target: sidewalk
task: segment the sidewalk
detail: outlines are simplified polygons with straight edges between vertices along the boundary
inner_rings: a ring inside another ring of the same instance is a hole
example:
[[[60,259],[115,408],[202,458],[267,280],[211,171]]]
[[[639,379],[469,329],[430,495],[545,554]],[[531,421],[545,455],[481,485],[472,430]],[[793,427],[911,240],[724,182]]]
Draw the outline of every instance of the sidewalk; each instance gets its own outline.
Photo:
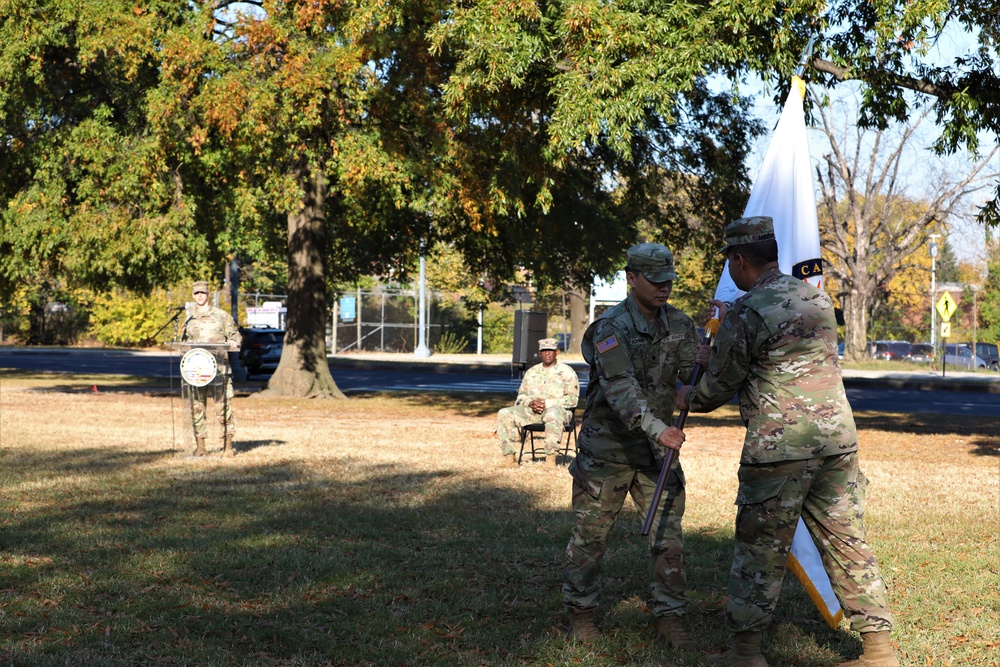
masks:
[[[435,354],[426,358],[418,358],[409,353],[360,352],[327,356],[332,369],[393,369],[421,370],[434,373],[472,372],[509,374],[511,370],[511,354]],[[901,362],[899,370],[881,371],[844,369],[844,384],[849,387],[882,387],[898,389],[970,391],[1000,394],[1000,373],[968,372],[948,370],[943,378],[940,366],[933,371],[926,368],[908,370]],[[579,373],[587,373],[587,365],[580,356],[561,355],[559,360],[571,366]]]

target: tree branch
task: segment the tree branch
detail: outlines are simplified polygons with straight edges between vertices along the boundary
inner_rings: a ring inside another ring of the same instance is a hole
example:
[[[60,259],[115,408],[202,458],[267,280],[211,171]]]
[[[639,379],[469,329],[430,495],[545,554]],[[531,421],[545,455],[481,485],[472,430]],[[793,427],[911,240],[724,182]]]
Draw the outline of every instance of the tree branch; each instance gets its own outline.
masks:
[[[956,87],[946,84],[937,84],[921,79],[886,72],[880,74],[897,86],[905,88],[940,98],[948,98],[958,91]],[[855,75],[849,67],[844,67],[816,56],[810,63],[815,70],[829,74],[839,81],[866,79],[865,74]]]

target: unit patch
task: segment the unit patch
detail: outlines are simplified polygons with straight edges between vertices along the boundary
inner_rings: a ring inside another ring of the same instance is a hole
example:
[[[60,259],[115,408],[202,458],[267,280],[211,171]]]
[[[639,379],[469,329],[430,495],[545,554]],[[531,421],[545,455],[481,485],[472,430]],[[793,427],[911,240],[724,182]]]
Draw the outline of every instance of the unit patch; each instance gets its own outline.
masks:
[[[596,346],[599,353],[604,353],[618,346],[619,342],[616,336],[612,336],[602,341],[598,342]]]

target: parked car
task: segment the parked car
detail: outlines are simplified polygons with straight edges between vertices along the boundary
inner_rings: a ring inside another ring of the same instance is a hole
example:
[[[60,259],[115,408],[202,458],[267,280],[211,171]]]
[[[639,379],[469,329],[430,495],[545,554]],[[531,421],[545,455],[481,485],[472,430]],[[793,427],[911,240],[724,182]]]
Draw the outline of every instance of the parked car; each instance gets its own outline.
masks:
[[[1000,356],[998,356],[998,345],[993,343],[976,342],[975,347],[976,355],[982,359],[991,370],[1000,371]],[[970,343],[961,343],[971,350],[974,346]]]
[[[557,343],[557,347],[559,351],[564,352],[568,349],[571,341],[571,334],[564,332],[554,333],[554,338],[556,338]]]
[[[841,341],[838,345],[837,351],[838,359],[843,359],[844,352],[845,348],[845,342]]]
[[[945,347],[945,354],[944,361],[946,365],[951,365],[972,370],[980,368],[987,368],[986,362],[981,358],[973,354],[971,348],[963,345],[955,344],[947,344]]]
[[[926,343],[922,344],[918,343],[912,345],[908,354],[905,360],[917,363],[933,363],[935,359],[935,347]]]
[[[240,354],[241,361],[248,372],[253,375],[272,373],[277,368],[282,352],[285,333],[284,329],[264,328],[240,328],[242,339]]]
[[[872,355],[875,359],[886,360],[892,360],[897,361],[902,360],[910,353],[911,343],[903,341],[876,341]]]

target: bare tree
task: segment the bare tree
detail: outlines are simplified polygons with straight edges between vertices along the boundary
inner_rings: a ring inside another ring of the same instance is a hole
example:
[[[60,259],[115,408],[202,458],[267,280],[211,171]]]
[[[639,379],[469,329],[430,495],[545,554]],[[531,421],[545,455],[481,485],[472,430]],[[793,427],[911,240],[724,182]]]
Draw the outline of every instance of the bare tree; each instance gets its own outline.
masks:
[[[865,355],[870,314],[885,297],[883,287],[899,273],[915,266],[912,259],[916,250],[924,246],[930,233],[947,228],[949,219],[971,194],[986,187],[996,173],[983,174],[997,148],[961,174],[955,174],[943,169],[932,178],[923,177],[919,193],[906,179],[912,163],[904,159],[916,149],[919,123],[933,110],[929,105],[907,125],[886,129],[864,129],[852,121],[856,114],[845,114],[850,119],[842,129],[835,126],[831,105],[821,103],[813,90],[812,94],[830,148],[816,168],[820,191],[820,223],[824,246],[834,259],[826,272],[838,283],[845,320],[845,358],[857,359]],[[926,151],[927,160],[935,159],[930,151]]]

